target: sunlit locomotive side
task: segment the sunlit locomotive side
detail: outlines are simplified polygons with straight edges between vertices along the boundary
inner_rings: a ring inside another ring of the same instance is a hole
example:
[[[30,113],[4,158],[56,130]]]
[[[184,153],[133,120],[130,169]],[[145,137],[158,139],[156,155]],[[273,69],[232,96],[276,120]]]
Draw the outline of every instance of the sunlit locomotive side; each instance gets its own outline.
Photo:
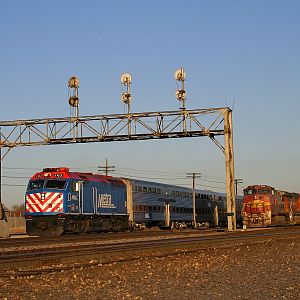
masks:
[[[296,193],[292,193],[276,190],[272,187],[267,185],[254,185],[252,186],[248,186],[244,191],[242,215],[243,219],[243,225],[250,227],[263,227],[281,225],[291,225],[300,224],[300,194]]]
[[[109,177],[89,173],[69,172],[69,168],[48,168],[36,174],[30,179],[25,196],[25,208],[26,228],[28,235],[60,235],[64,233],[75,233],[93,231],[119,231],[128,229],[128,217],[126,205],[126,186],[122,181]]]

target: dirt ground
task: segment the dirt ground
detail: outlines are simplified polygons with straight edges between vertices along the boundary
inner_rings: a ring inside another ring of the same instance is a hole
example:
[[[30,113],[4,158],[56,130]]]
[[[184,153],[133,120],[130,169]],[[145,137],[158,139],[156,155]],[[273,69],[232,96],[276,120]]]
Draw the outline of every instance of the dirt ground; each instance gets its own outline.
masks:
[[[300,299],[300,238],[285,237],[276,239],[267,239],[258,243],[241,243],[229,246],[224,246],[208,250],[198,250],[160,258],[154,257],[142,258],[131,261],[101,265],[35,276],[0,278],[0,299],[173,299],[295,299]]]

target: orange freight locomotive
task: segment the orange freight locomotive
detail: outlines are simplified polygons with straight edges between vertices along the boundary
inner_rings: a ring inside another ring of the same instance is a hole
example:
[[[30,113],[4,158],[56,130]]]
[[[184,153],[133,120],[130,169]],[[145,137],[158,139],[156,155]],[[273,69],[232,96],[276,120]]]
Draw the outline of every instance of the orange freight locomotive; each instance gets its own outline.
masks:
[[[267,185],[254,185],[252,186],[248,186],[244,191],[242,215],[243,219],[243,225],[250,227],[263,227],[281,225],[291,225],[300,224],[300,194],[276,190],[272,187]]]

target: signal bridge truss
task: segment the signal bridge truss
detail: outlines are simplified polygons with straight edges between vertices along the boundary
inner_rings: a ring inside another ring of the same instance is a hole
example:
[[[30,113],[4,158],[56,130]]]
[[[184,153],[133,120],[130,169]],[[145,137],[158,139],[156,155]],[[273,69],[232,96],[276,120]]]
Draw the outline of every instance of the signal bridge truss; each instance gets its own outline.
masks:
[[[34,146],[98,142],[127,141],[157,139],[172,138],[198,137],[203,136],[209,137],[221,150],[225,154],[226,173],[227,210],[228,226],[229,231],[234,231],[236,228],[235,205],[234,176],[233,146],[232,133],[232,111],[227,107],[217,108],[171,111],[117,114],[76,117],[5,121],[0,121],[0,150],[4,150],[1,156],[1,161],[8,153],[12,148],[23,146]],[[224,144],[217,138],[224,135]]]

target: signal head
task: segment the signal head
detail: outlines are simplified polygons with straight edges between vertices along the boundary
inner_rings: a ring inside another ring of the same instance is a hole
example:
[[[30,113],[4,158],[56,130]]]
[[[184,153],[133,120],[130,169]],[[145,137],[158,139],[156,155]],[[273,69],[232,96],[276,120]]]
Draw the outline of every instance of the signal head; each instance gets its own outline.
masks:
[[[68,81],[68,87],[71,88],[78,88],[79,86],[79,80],[76,76],[72,76]]]
[[[131,84],[132,77],[131,76],[129,73],[123,73],[121,76],[120,81],[121,79],[121,83],[129,85],[127,84]]]
[[[123,94],[122,92],[121,100],[126,104],[128,104],[131,100],[132,97],[130,93],[124,92]]]
[[[72,107],[78,107],[79,99],[77,96],[72,96],[70,97],[69,98],[69,105]]]
[[[174,76],[177,81],[184,81],[186,78],[186,74],[183,68],[178,69],[175,73]]]
[[[186,91],[184,90],[177,90],[175,96],[176,94],[176,98],[180,101],[186,100]]]

